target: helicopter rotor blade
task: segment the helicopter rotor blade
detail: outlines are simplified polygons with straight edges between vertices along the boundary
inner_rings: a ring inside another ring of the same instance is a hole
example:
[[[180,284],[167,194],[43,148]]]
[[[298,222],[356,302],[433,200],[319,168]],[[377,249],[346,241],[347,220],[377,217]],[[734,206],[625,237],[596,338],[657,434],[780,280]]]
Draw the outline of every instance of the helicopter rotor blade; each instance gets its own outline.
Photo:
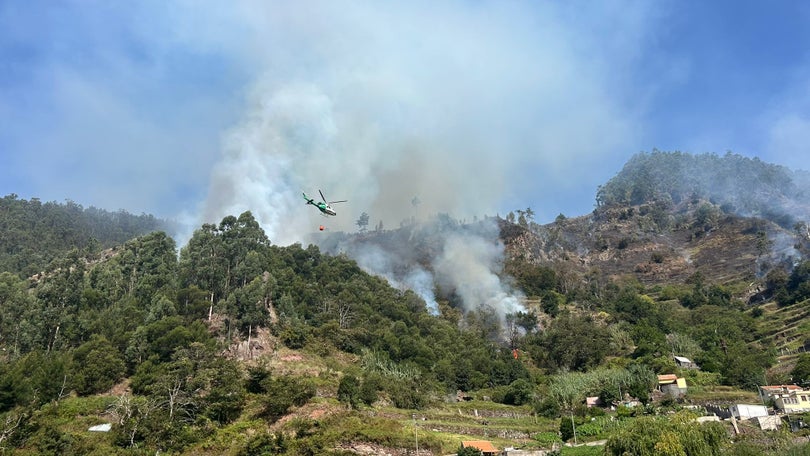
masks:
[[[323,201],[326,202],[326,199],[320,189],[319,188],[319,192],[321,196]]]
[[[333,201],[328,203],[328,204],[332,204],[346,202],[349,200],[342,200],[338,201]]]

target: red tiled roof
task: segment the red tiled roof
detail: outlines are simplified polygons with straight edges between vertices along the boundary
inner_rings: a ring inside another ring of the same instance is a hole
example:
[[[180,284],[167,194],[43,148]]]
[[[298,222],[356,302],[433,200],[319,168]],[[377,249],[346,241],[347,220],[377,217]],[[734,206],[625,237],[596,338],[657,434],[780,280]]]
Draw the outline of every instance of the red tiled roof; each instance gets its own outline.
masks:
[[[462,447],[464,448],[473,447],[478,449],[483,452],[489,453],[498,451],[491,442],[482,440],[480,441],[462,441]]]
[[[795,385],[769,385],[765,386],[761,386],[762,389],[768,391],[781,391],[779,390],[797,391],[802,390],[802,387]]]

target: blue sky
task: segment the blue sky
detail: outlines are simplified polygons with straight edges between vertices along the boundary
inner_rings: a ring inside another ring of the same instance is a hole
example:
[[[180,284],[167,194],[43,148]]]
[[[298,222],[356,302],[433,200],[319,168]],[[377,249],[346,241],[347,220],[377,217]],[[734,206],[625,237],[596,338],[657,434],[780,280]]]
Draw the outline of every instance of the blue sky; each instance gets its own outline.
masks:
[[[593,209],[596,187],[611,178],[634,153],[654,150],[723,154],[728,151],[797,169],[810,169],[810,3],[802,1],[448,1],[444,2],[316,1],[0,1],[0,193],[60,202],[69,199],[83,205],[155,215],[195,224],[251,209],[274,242],[291,242],[323,220],[302,204],[299,192],[323,189],[329,199],[349,199],[328,222],[331,229],[351,230],[362,212],[392,228],[408,217],[444,211],[464,220],[531,206],[538,222],[550,222],[557,214],[584,215]],[[423,204],[411,206],[415,195]]]

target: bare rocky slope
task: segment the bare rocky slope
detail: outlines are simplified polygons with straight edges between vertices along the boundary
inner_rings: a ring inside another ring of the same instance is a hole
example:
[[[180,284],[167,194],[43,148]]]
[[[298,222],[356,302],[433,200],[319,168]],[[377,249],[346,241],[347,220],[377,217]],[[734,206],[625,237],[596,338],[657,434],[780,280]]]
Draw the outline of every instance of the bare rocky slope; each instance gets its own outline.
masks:
[[[572,276],[573,281],[594,273],[609,279],[631,275],[647,286],[683,283],[698,271],[706,282],[720,285],[745,284],[746,299],[755,295],[766,274],[774,268],[781,267],[789,270],[807,251],[808,237],[795,230],[788,230],[766,219],[728,214],[706,201],[696,201],[663,211],[653,202],[635,206],[616,206],[598,209],[589,215],[573,218],[558,218],[555,222],[544,225],[532,224],[520,225],[501,221],[501,236],[509,259],[537,265],[547,265]]]

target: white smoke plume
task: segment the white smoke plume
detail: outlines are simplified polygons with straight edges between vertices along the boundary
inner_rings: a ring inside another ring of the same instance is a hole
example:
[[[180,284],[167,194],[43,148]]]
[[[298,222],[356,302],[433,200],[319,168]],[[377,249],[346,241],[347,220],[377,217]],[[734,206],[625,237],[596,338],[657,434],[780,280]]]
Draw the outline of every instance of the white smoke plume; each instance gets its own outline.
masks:
[[[596,53],[614,56],[613,62],[631,62],[636,56],[618,44],[635,41],[646,32],[644,7],[630,18],[620,7],[574,14],[563,5],[490,2],[453,4],[353,2],[349,4],[318,2],[249,2],[236,9],[225,9],[212,23],[239,26],[239,47],[264,72],[248,94],[245,119],[225,135],[222,161],[213,170],[201,221],[214,222],[250,209],[273,243],[281,245],[305,241],[324,224],[326,233],[353,231],[362,212],[369,214],[371,226],[398,227],[423,215],[443,214],[468,222],[525,207],[529,188],[550,200],[587,176],[580,162],[606,163],[628,151],[623,147],[632,136],[635,113],[624,105],[623,91],[602,59],[593,58]],[[500,250],[492,237],[468,232],[461,241],[451,234],[440,238],[434,261],[418,262],[406,253],[408,240],[400,240],[397,249],[345,249],[366,269],[417,292],[435,312],[434,287],[454,289],[469,310],[482,305],[494,306],[501,316],[518,308],[515,295],[499,278]],[[603,15],[615,17],[628,27],[605,31],[601,40],[578,42]],[[349,200],[334,206],[338,216],[325,219],[314,207],[305,205],[301,193],[318,198],[320,189],[329,200]],[[555,217],[560,211],[542,206],[534,211],[540,216]],[[532,168],[543,167],[552,177],[538,181]],[[212,39],[199,46],[227,46]]]
[[[435,285],[432,274],[416,262],[408,260],[403,261],[402,257],[376,244],[362,242],[353,246],[347,246],[351,256],[356,260],[359,266],[367,272],[383,277],[393,286],[400,289],[409,289],[413,291],[424,300],[429,312],[435,315],[439,313],[434,291]]]
[[[439,314],[438,299],[445,299],[467,311],[473,311],[484,308],[492,311],[504,322],[506,315],[525,310],[521,303],[522,293],[511,286],[508,277],[503,276],[504,247],[499,238],[499,229],[496,219],[490,218],[475,223],[463,224],[446,217],[439,216],[420,223],[411,224],[392,231],[377,231],[358,236],[337,235],[311,237],[325,253],[344,253],[355,259],[365,271],[385,278],[395,287],[412,290],[425,301],[429,312]]]
[[[468,311],[484,306],[494,309],[502,321],[507,314],[525,310],[519,299],[522,294],[510,289],[496,273],[503,258],[503,245],[490,239],[486,239],[476,234],[464,233],[453,233],[446,238],[442,254],[434,263],[435,272],[441,288],[455,289]]]
[[[421,1],[392,4],[364,1],[342,4],[328,1],[292,2],[241,2],[238,7],[218,7],[171,37],[205,51],[226,49],[260,75],[246,94],[246,115],[224,138],[223,157],[212,173],[208,197],[202,209],[202,221],[209,222],[250,209],[276,244],[297,243],[324,221],[312,207],[302,207],[301,191],[315,197],[320,188],[329,199],[350,201],[335,207],[339,216],[328,220],[327,229],[350,231],[360,214],[367,211],[373,224],[395,227],[415,211],[410,201],[418,195],[422,214],[446,213],[464,221],[526,207],[533,201],[547,201],[534,209],[539,219],[558,216],[557,197],[585,181],[595,182],[582,162],[597,168],[629,153],[625,146],[634,135],[635,111],[624,104],[624,94],[634,93],[632,87],[619,86],[604,58],[611,57],[613,63],[634,61],[636,50],[625,47],[649,32],[644,17],[655,10],[639,7],[630,16],[624,8],[598,7],[574,14],[566,5],[491,2],[436,4]],[[604,29],[598,39],[582,32],[611,17],[624,25],[619,31]],[[201,31],[220,29],[239,33],[208,34]],[[545,170],[545,179],[537,180],[536,168]],[[609,166],[599,168],[609,177]],[[596,183],[585,190],[592,195]]]

